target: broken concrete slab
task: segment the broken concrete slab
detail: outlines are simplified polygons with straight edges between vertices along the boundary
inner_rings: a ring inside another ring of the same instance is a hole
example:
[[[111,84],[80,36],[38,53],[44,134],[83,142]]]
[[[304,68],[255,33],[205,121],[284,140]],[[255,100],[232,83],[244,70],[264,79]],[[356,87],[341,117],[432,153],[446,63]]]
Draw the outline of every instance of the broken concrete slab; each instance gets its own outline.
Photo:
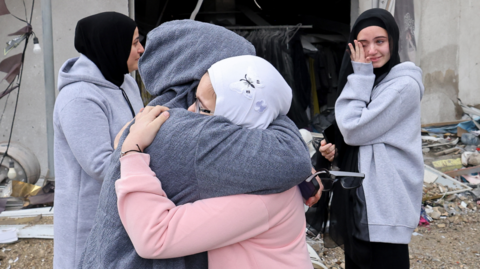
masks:
[[[444,192],[444,194],[451,194],[463,192],[472,190],[472,188],[456,180],[448,175],[437,170],[427,165],[424,165],[424,182],[429,183],[434,183],[439,184],[445,186],[449,188],[449,190]]]

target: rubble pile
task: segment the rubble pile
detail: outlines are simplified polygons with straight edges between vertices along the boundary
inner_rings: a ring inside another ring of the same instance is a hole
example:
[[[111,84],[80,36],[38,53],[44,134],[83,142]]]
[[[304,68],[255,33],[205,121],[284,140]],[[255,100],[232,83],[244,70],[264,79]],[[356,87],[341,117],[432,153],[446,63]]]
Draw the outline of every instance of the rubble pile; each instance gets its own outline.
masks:
[[[423,196],[426,197],[430,197],[443,196],[443,194],[452,190],[454,189],[449,189],[449,187],[441,184],[433,183],[424,183],[423,190]]]
[[[476,196],[467,193],[453,194],[449,195],[437,200],[430,200],[425,203],[426,205],[424,209],[427,216],[427,221],[435,223],[438,227],[446,227],[446,225],[464,223],[476,222],[480,221],[477,213],[480,205],[478,205]]]

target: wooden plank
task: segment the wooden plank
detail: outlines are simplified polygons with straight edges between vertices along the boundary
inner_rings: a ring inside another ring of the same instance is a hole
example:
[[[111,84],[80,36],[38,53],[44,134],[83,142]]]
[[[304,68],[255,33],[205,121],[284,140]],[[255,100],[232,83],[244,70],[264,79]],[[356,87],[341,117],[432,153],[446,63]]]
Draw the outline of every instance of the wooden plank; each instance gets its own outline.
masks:
[[[431,127],[439,127],[451,125],[455,125],[460,123],[470,121],[468,120],[455,120],[457,121],[443,122],[436,123],[422,124],[421,126],[422,128]]]
[[[475,173],[480,172],[480,165],[478,166],[477,166],[461,169],[451,171],[443,172],[446,174],[450,176],[450,177],[454,177],[467,174]]]
[[[447,149],[433,154],[437,156],[444,155],[457,151],[459,151],[459,149],[455,147],[453,148]]]
[[[42,215],[38,215],[35,217],[21,217],[17,218],[11,217],[0,217],[0,225],[13,225],[30,224],[34,224],[39,222],[42,217]]]

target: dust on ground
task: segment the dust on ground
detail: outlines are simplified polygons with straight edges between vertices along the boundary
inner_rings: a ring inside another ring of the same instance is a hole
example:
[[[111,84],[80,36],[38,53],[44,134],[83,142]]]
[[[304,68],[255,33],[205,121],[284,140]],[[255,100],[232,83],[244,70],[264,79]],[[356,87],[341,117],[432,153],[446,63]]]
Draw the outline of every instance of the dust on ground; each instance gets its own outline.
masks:
[[[467,216],[456,216],[443,220],[436,220],[431,223],[429,227],[418,227],[409,245],[410,265],[412,269],[416,268],[420,269],[425,268],[443,268],[448,269],[452,268],[475,269],[480,268],[480,212],[478,211]],[[344,251],[339,247],[334,248],[325,248],[320,255],[323,262],[328,268],[344,268]]]
[[[471,269],[480,268],[480,211],[463,216],[454,216],[432,222],[429,227],[418,227],[409,246],[410,262],[411,268],[446,268],[444,269],[456,268]],[[14,268],[29,269],[51,269],[53,266],[53,240],[49,239],[19,239],[19,241],[9,244],[0,244],[0,269]],[[324,263],[328,268],[337,269],[344,268],[344,254],[342,248],[338,247],[336,248],[325,248],[319,254]],[[44,217],[41,224],[52,224],[51,218]]]
[[[4,244],[0,244],[0,269],[12,269],[16,268],[27,269],[49,269],[53,268],[53,239],[20,239],[14,243]],[[35,221],[35,224],[53,224],[53,217],[46,217],[44,216]]]

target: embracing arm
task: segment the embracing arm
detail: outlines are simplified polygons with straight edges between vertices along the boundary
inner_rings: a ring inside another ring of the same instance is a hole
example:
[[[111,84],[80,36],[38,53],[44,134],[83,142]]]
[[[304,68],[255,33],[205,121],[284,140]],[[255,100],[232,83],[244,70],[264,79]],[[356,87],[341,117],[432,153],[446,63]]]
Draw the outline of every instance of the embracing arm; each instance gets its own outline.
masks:
[[[393,83],[389,81],[386,87],[382,85],[384,88],[372,101],[370,98],[375,77],[373,73],[373,64],[352,62],[354,73],[348,77],[348,81],[336,103],[335,107],[337,124],[342,133],[347,144],[360,146],[370,144],[382,142],[382,136],[394,126],[395,126],[402,117],[410,112],[409,106],[419,103],[419,88],[412,78],[406,77],[397,80]]]
[[[311,161],[305,144],[297,128],[292,121],[285,116],[280,116],[265,130],[243,128],[233,124],[224,117],[213,117],[202,129],[196,149],[195,164],[195,170],[202,198],[216,197],[242,193],[253,194],[259,194],[278,193],[289,189],[298,184],[311,175]]]
[[[88,175],[97,180],[102,181],[106,171],[106,168],[110,162],[110,158],[113,151],[109,122],[104,110],[96,102],[83,98],[76,98],[67,103],[60,113],[59,119],[61,127],[70,148],[76,159],[82,168]]]
[[[115,183],[118,200],[118,209],[121,220],[137,252],[141,257],[151,259],[180,257],[214,249],[242,241],[257,235],[269,229],[269,216],[265,205],[259,197],[252,195],[240,195],[200,200],[196,202],[177,206],[167,198],[159,180],[149,167],[150,156],[146,154],[131,153],[121,158],[121,178]]]

